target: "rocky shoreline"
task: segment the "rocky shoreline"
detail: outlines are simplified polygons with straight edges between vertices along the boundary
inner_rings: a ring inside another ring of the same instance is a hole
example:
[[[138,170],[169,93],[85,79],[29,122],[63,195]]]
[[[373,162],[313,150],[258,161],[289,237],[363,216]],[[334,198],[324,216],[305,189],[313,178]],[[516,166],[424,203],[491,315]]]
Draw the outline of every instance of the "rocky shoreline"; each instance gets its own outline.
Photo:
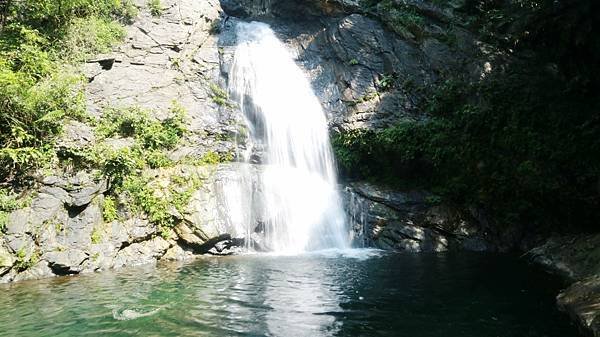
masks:
[[[533,263],[541,266],[549,272],[561,276],[570,285],[557,296],[557,304],[559,309],[567,313],[581,328],[584,333],[591,336],[600,336],[600,235],[581,235],[551,238],[543,245],[530,250],[526,255]]]

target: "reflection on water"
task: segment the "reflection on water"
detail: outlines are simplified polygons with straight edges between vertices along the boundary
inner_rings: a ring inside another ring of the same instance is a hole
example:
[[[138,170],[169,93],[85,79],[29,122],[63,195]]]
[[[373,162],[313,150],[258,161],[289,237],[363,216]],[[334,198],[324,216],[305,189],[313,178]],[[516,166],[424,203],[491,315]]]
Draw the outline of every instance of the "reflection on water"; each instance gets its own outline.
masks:
[[[187,264],[168,264],[157,268],[148,267],[0,286],[0,336],[338,336],[385,336],[438,337],[532,336],[565,337],[578,335],[565,318],[554,309],[554,297],[560,285],[513,258],[473,254],[427,255],[384,254],[378,251],[360,250],[334,251],[296,256],[251,255],[226,258],[206,258]]]

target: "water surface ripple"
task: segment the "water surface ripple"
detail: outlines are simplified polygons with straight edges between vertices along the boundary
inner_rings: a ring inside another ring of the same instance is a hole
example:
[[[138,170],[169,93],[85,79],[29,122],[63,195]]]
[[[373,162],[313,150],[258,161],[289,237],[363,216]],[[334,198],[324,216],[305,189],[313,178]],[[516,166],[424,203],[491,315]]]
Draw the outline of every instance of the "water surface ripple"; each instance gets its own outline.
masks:
[[[416,255],[404,254],[385,254],[375,251],[355,251],[333,251],[295,256],[252,255],[223,258],[204,258],[185,264],[169,264],[86,275],[20,283],[0,286],[0,336],[278,336],[287,337],[304,336],[317,337],[321,336],[502,337],[562,337],[577,336],[576,331],[554,307],[554,298],[561,284],[515,258],[477,254]]]

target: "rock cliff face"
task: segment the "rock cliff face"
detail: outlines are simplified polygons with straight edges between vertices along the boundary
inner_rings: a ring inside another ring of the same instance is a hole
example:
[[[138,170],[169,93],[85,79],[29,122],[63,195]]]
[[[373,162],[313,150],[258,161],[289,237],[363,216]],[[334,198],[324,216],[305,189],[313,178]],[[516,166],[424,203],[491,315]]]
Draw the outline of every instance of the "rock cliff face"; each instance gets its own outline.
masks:
[[[426,89],[450,71],[473,77],[485,75],[486,61],[492,56],[484,52],[486,46],[458,24],[451,8],[443,10],[420,1],[408,1],[406,7],[418,24],[408,24],[401,14],[392,15],[379,6],[371,9],[357,1],[302,1],[286,0],[264,1],[225,0],[221,2],[226,14],[249,20],[257,19],[268,22],[281,38],[285,40],[296,53],[297,59],[309,75],[328,115],[332,130],[347,130],[361,128],[383,128],[403,118],[425,118],[417,106],[423,100]],[[225,26],[225,33],[234,29],[235,23]],[[404,26],[416,29],[413,34]]]
[[[353,183],[345,189],[345,202],[351,223],[359,241],[365,246],[373,246],[387,250],[415,252],[441,252],[451,250],[490,251],[499,249],[497,242],[488,239],[489,233],[479,226],[478,221],[470,215],[462,213],[450,206],[436,203],[434,195],[425,191],[413,190],[404,192],[381,188],[367,183]]]
[[[367,9],[356,1],[310,1],[278,0],[260,1],[230,0],[184,1],[162,0],[162,15],[152,16],[145,1],[137,0],[141,15],[127,29],[126,41],[108,54],[99,55],[80,67],[87,80],[86,94],[89,115],[97,121],[107,118],[106,110],[134,106],[148,109],[156,120],[164,120],[174,100],[187,111],[187,133],[177,147],[167,154],[175,162],[185,158],[201,158],[208,153],[233,154],[245,143],[243,118],[234,106],[219,101],[226,86],[236,40],[236,24],[241,20],[259,19],[269,23],[296,56],[299,64],[304,68],[324,106],[332,130],[386,127],[403,118],[426,118],[417,108],[425,94],[423,89],[438,81],[445,72],[462,71],[468,76],[481,76],[484,59],[473,36],[453,23],[452,7],[441,9],[418,2],[408,2],[409,11],[419,18],[419,27],[408,24],[379,7]],[[0,280],[6,282],[57,275],[72,274],[155,262],[161,259],[181,259],[204,253],[223,254],[240,241],[222,207],[223,181],[240,179],[240,174],[257,171],[234,164],[201,167],[179,164],[173,168],[150,171],[151,185],[166,185],[169,176],[194,177],[202,182],[183,212],[171,210],[178,224],[166,234],[148,219],[125,210],[118,210],[120,220],[106,221],[103,215],[104,195],[109,187],[107,181],[95,172],[53,172],[42,177],[30,206],[12,213],[6,231],[0,239]],[[494,248],[472,216],[465,217],[448,206],[432,206],[427,192],[390,192],[370,185],[357,183],[348,188],[349,201],[358,202],[365,222],[355,222],[357,239],[384,249],[416,251],[440,251],[450,249],[486,250]],[[64,151],[75,152],[97,143],[116,149],[132,147],[135,140],[129,138],[97,139],[94,123],[68,122],[58,146]],[[358,208],[350,207],[355,216]]]
[[[103,214],[104,195],[109,183],[95,172],[55,172],[42,178],[30,206],[11,213],[5,233],[0,238],[0,283],[153,263],[161,259],[182,259],[211,250],[219,254],[231,239],[217,198],[222,179],[235,180],[236,165],[223,165],[218,167],[179,165],[173,168],[154,171],[154,184],[159,184],[169,175],[193,176],[202,181],[201,188],[194,193],[184,213],[178,215],[181,224],[162,238],[158,228],[149,219],[119,210],[121,220],[105,221]],[[151,111],[155,119],[162,120],[174,100],[187,111],[187,133],[179,146],[168,154],[174,162],[184,157],[199,158],[210,152],[218,154],[233,153],[237,145],[234,141],[240,130],[241,117],[234,110],[215,101],[213,91],[226,83],[220,72],[218,41],[215,31],[221,11],[218,1],[162,1],[163,11],[160,17],[152,17],[145,1],[139,0],[140,16],[128,27],[126,41],[110,54],[100,55],[80,67],[89,82],[86,88],[88,111],[93,119],[103,120],[106,109],[137,106]],[[102,140],[108,147],[118,149],[132,146],[134,139],[126,138],[95,139],[94,123],[69,122],[58,145],[63,150],[77,151]],[[219,250],[213,249],[220,242]]]

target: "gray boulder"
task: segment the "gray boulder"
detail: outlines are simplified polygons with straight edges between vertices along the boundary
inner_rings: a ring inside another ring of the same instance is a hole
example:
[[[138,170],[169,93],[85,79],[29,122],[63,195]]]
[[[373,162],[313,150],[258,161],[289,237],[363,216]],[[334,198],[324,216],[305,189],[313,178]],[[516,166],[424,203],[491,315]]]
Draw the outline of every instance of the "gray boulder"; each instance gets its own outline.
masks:
[[[151,240],[132,244],[119,251],[114,260],[113,268],[121,268],[127,266],[136,266],[156,263],[159,258],[165,254],[170,245],[166,240],[161,237],[156,237]]]
[[[5,247],[0,245],[0,276],[4,275],[5,274],[10,270],[13,265],[15,261],[15,258]]]
[[[11,281],[16,282],[27,280],[34,280],[52,277],[55,275],[51,269],[46,261],[41,260],[37,264],[20,273],[15,275]]]
[[[90,256],[82,250],[74,249],[67,249],[69,250],[50,252],[41,257],[48,262],[49,266],[55,274],[63,275],[66,274],[75,274],[80,272],[84,269],[83,264]]]

